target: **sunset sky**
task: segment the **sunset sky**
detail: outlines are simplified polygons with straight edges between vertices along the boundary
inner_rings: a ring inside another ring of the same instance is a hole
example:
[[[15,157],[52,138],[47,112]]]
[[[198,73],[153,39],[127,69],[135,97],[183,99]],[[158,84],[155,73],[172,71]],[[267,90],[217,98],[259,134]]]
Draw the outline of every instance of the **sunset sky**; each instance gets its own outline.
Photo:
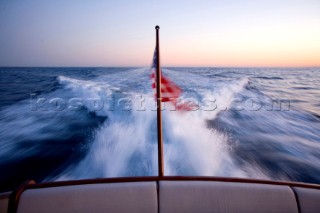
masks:
[[[163,0],[159,1],[145,0],[141,1],[125,0],[110,1],[96,0],[31,0],[27,1],[17,0],[0,0],[0,66],[149,66],[151,62],[155,41],[155,24],[160,26],[160,46],[162,66],[320,66],[320,0],[270,0],[266,1],[254,0],[201,0],[187,1]]]

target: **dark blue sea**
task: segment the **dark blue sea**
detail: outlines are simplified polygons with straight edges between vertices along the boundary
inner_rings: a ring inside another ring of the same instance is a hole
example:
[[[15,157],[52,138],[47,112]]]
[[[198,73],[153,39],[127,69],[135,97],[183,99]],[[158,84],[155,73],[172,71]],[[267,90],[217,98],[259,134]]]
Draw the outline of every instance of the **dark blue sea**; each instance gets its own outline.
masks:
[[[156,114],[149,68],[0,68],[0,192],[14,189],[26,180],[32,179],[39,182],[107,177],[134,176],[157,176],[157,147]],[[295,181],[320,184],[320,68],[176,68],[163,68],[163,73],[183,89],[180,102],[196,102],[198,106],[197,110],[184,112],[177,111],[169,104],[164,105],[163,119],[165,175],[220,176]]]

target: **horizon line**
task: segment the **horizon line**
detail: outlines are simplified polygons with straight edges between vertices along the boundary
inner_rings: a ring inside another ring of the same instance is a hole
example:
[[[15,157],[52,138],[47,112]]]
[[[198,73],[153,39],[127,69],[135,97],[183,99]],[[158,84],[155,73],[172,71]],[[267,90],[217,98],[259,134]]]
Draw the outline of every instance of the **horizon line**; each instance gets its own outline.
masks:
[[[178,65],[180,66],[175,65],[171,66],[169,65],[165,65],[167,66],[162,66],[160,67],[167,68],[320,68],[320,65],[310,66],[216,66],[218,65],[206,66],[202,65],[197,66],[191,65],[193,66],[183,65],[185,66]],[[113,66],[74,66],[76,65],[68,66],[52,66],[48,65],[50,66],[0,66],[0,68],[148,68],[152,66],[117,66],[119,65]]]

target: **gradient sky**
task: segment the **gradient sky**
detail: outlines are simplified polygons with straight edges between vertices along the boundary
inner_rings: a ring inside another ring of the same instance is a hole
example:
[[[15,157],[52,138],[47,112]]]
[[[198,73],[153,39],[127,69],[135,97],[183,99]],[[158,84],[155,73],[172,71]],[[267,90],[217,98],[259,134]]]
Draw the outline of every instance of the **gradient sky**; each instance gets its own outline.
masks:
[[[205,0],[183,1],[167,0],[147,1],[119,0],[115,1],[91,0],[0,0],[0,66],[149,66],[151,62],[155,41],[155,25],[160,25],[160,39],[161,62],[163,66],[320,66],[320,0],[217,0]]]

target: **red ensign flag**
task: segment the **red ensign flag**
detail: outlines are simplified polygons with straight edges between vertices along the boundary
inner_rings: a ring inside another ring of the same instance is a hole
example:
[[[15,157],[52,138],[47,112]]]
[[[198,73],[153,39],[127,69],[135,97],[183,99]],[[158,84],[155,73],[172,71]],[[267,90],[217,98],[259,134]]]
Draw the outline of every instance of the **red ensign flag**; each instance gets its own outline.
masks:
[[[177,110],[189,111],[194,110],[198,107],[197,105],[191,102],[183,103],[179,103],[179,98],[182,92],[181,88],[168,78],[163,75],[161,70],[161,86],[160,84],[161,92],[161,102],[170,102],[174,105]],[[158,60],[157,56],[156,47],[155,49],[153,58],[153,62],[151,67],[152,71],[151,77],[152,83],[152,87],[154,91],[154,95],[156,99],[157,97],[156,82],[156,78],[157,60]]]

